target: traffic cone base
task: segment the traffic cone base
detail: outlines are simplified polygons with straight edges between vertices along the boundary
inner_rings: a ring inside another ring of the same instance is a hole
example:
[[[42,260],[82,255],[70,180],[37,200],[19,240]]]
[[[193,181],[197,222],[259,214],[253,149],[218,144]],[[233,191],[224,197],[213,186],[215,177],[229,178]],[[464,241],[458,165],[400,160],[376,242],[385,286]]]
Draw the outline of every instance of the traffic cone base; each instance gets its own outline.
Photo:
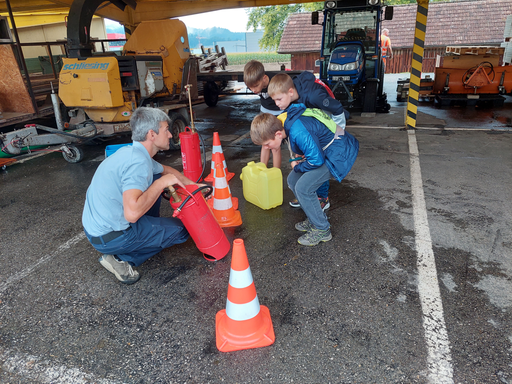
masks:
[[[229,227],[240,226],[242,223],[241,215],[239,211],[233,209],[233,211],[231,215],[231,217],[227,216],[223,216],[225,214],[220,211],[214,209],[213,211],[214,215],[218,222],[221,227]]]
[[[204,178],[204,181],[209,182],[213,182],[214,180],[214,167],[211,172],[208,176]],[[234,177],[235,173],[227,171],[227,167],[225,167],[225,172],[227,175],[226,179],[229,181]]]
[[[218,350],[222,352],[228,352],[269,346],[273,344],[275,340],[275,335],[269,311],[266,306],[260,304],[260,313],[255,317],[249,320],[241,321],[234,321],[228,317],[225,310],[219,311],[216,315],[216,342]],[[247,329],[257,329],[251,333],[246,333]]]
[[[223,168],[221,163],[217,162],[215,170],[216,173],[213,185],[214,189],[214,194],[211,205],[214,216],[221,227],[230,227],[242,225],[241,213],[235,208],[229,186],[227,182]],[[236,204],[238,208],[238,198]],[[217,159],[219,156],[217,153],[216,155]]]
[[[275,336],[270,314],[267,307],[260,305],[253,280],[243,240],[236,238],[233,242],[232,258],[227,297],[226,308],[216,313],[216,344],[219,351],[225,352],[269,346],[275,342]]]

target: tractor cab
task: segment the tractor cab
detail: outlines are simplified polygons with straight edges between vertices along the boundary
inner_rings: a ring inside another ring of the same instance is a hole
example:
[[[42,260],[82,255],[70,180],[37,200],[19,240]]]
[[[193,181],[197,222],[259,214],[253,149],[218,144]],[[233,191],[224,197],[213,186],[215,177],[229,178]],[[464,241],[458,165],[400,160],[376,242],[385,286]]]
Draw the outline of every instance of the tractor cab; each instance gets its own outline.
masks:
[[[389,109],[386,95],[383,91],[384,68],[380,51],[380,24],[383,13],[383,6],[379,0],[361,0],[339,1],[326,0],[324,5],[323,16],[324,16],[320,65],[320,79],[326,83],[332,90],[336,98],[347,108],[361,109],[370,112],[381,111],[386,113]],[[312,24],[319,24],[318,13],[312,13]],[[386,19],[392,19],[392,8],[388,7],[390,12],[386,12]]]

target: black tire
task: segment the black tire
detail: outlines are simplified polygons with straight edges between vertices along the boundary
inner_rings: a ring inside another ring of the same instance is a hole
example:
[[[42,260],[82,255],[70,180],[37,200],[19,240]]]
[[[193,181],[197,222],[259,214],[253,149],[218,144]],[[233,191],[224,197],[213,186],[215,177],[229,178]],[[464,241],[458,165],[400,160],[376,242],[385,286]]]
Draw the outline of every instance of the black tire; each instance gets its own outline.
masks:
[[[179,134],[184,131],[188,124],[188,123],[184,116],[176,112],[171,111],[169,114],[170,121],[169,125],[169,129],[173,137],[169,141],[171,150],[178,150],[181,148],[181,144]]]
[[[80,148],[72,145],[68,145],[67,147],[71,153],[72,154],[69,154],[63,151],[62,153],[65,160],[70,163],[77,163],[83,160],[84,156],[83,150]]]
[[[220,91],[218,86],[215,82],[211,81],[209,81],[204,84],[204,100],[206,104],[210,107],[215,107],[217,104],[219,96]]]

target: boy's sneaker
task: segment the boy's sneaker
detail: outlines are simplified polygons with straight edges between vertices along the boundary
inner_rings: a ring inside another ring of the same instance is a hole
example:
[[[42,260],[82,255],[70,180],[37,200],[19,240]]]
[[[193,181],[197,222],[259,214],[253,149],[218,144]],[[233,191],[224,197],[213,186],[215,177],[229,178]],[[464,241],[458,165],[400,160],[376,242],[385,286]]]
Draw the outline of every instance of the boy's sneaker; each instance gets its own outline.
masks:
[[[325,211],[330,208],[330,204],[329,199],[328,197],[322,198],[318,197],[320,204],[323,211]]]
[[[313,228],[298,239],[298,243],[302,245],[309,246],[314,246],[320,243],[320,242],[324,242],[328,241],[332,239],[332,235],[331,234],[330,229],[325,230],[321,230]]]
[[[305,232],[309,231],[314,228],[312,224],[310,223],[309,219],[306,219],[306,220],[295,224],[295,228],[299,231]]]
[[[103,254],[99,259],[99,262],[110,272],[114,274],[118,280],[125,284],[132,284],[137,282],[141,278],[138,272],[133,270],[131,265],[128,262],[122,261],[114,255]]]
[[[326,210],[331,207],[330,206],[329,198],[328,197],[324,198],[320,198],[320,196],[318,199],[320,203],[321,207],[324,212]],[[295,208],[300,208],[301,206],[298,200],[298,199],[295,198],[289,202],[290,206],[294,207]]]

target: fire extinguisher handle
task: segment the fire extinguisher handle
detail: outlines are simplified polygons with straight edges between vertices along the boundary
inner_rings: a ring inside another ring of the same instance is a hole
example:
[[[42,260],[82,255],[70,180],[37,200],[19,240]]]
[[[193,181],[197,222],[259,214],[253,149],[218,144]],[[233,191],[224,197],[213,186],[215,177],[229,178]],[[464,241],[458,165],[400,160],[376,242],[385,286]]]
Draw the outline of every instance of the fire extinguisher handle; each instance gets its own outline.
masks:
[[[181,197],[178,194],[172,185],[170,186],[168,186],[168,188],[171,194],[174,201],[174,203],[178,203],[182,201]]]

